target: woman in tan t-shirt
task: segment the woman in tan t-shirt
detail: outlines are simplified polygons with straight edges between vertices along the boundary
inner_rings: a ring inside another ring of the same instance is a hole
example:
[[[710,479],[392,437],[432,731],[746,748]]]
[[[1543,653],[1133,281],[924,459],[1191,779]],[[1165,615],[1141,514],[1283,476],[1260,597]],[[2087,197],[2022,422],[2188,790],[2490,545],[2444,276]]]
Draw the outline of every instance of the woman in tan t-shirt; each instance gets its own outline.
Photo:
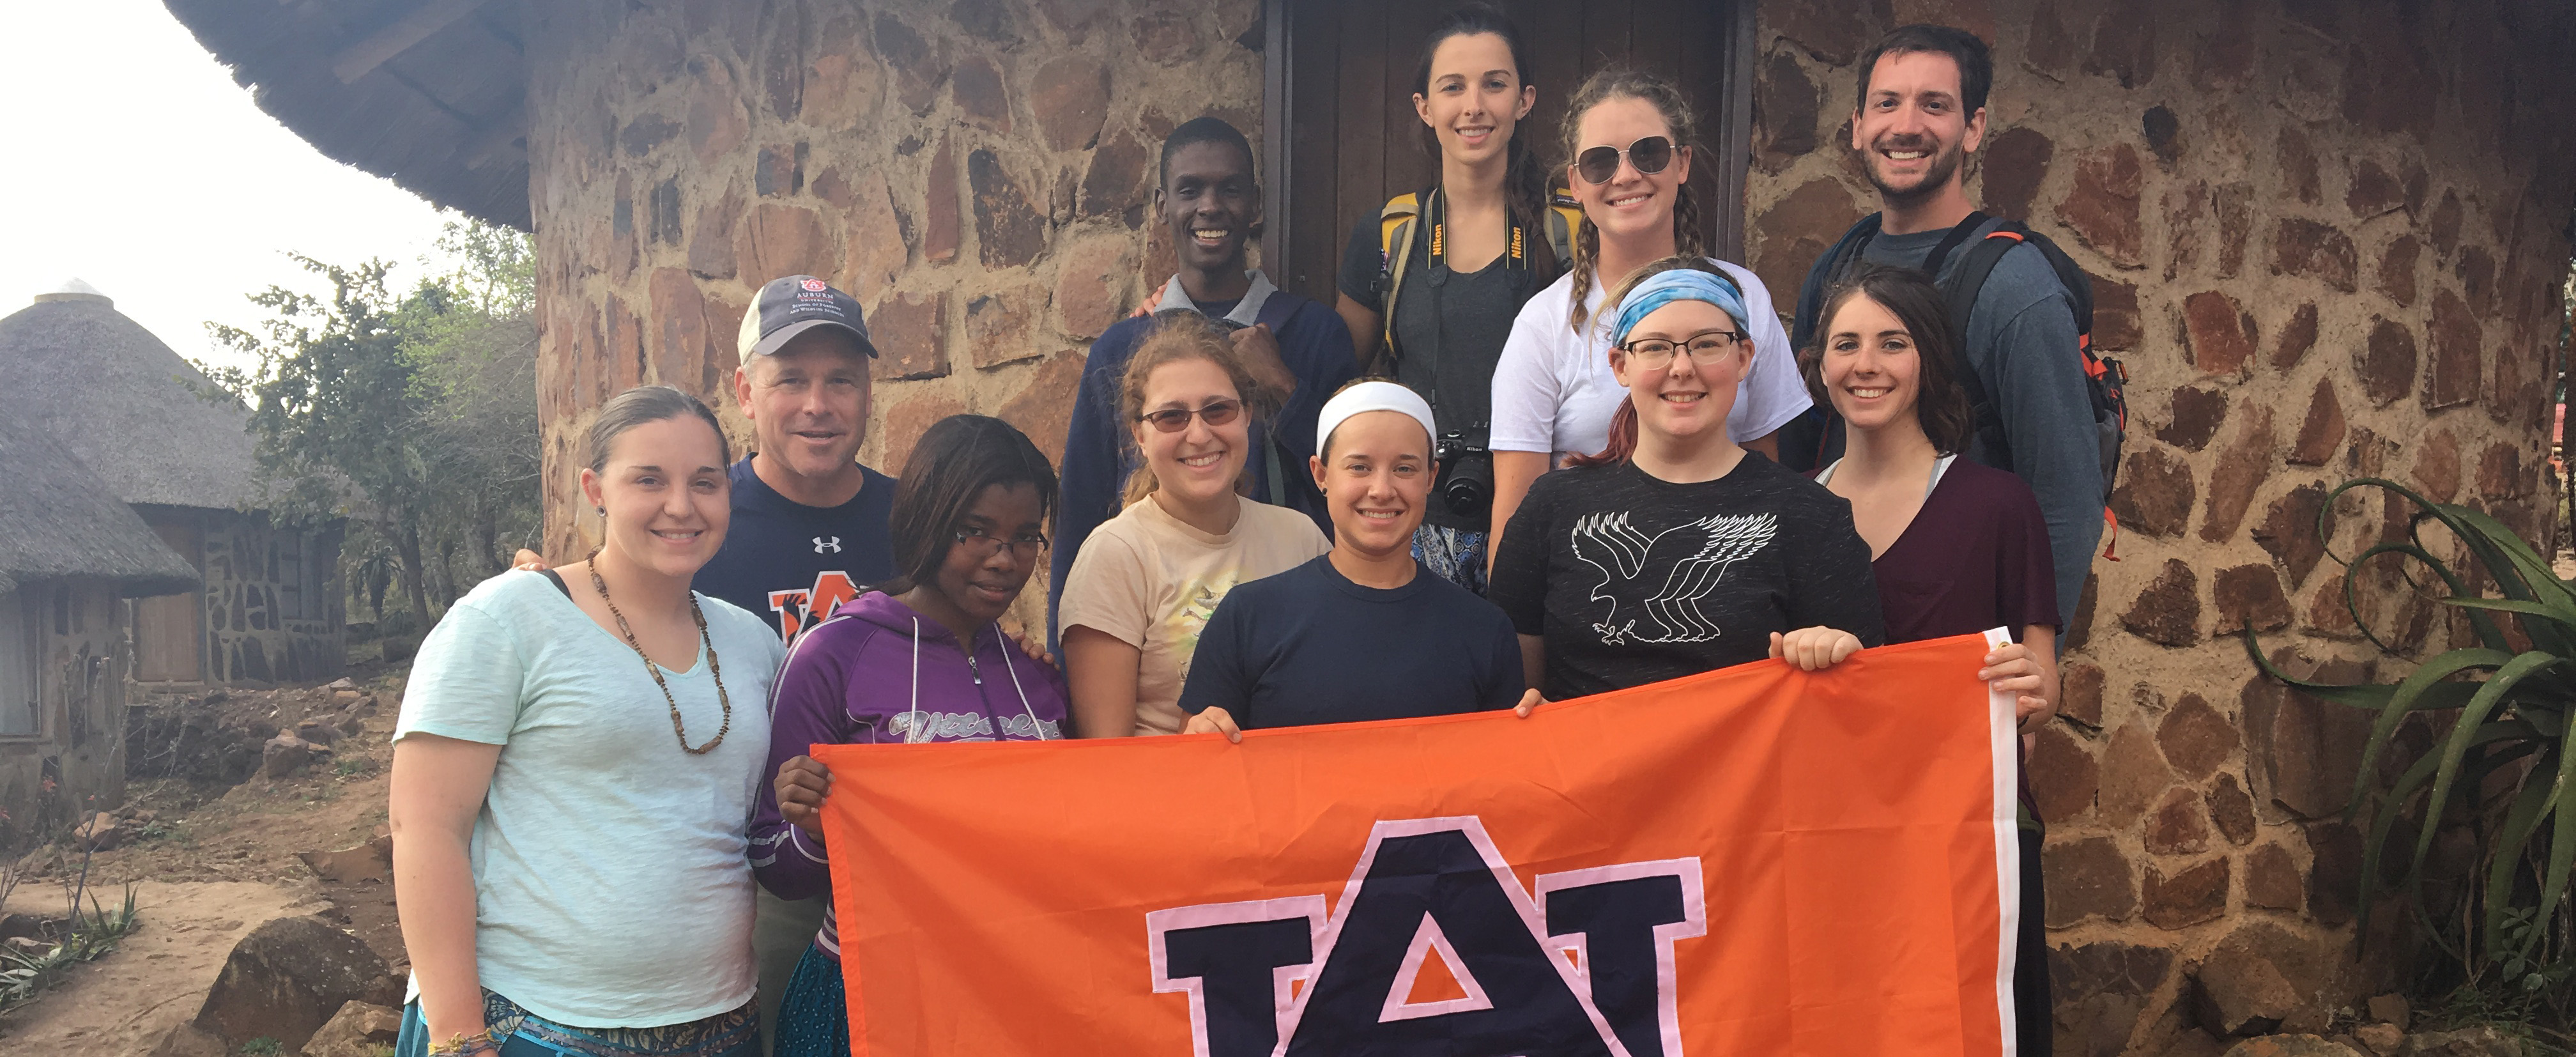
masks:
[[[1250,417],[1270,406],[1270,397],[1240,364],[1223,332],[1196,314],[1176,314],[1163,320],[1138,346],[1122,378],[1119,411],[1142,458],[1121,513],[1093,532],[1076,555],[1061,595],[1058,617],[1077,737],[1103,737],[1178,733],[1186,719],[1176,705],[1200,631],[1224,595],[1237,584],[1286,571],[1328,551],[1331,545],[1310,519],[1297,512],[1243,499],[1236,487],[1251,452]]]

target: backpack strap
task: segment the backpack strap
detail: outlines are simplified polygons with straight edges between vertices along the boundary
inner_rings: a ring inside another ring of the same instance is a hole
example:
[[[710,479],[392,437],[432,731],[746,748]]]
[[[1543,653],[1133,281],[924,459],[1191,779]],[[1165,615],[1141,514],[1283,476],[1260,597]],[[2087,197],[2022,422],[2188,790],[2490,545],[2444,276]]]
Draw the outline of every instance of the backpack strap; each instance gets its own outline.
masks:
[[[1948,257],[1992,218],[1980,211],[1973,211],[1953,227],[1945,236],[1927,255],[1920,270],[1931,276],[1939,276]]]
[[[1380,310],[1382,321],[1382,343],[1380,356],[1391,360],[1394,355],[1393,323],[1395,318],[1395,304],[1410,262],[1416,224],[1427,192],[1409,192],[1391,198],[1382,209],[1380,220],[1381,243]],[[1377,358],[1373,356],[1371,367],[1375,368]]]
[[[1573,196],[1569,187],[1561,184],[1551,189],[1545,221],[1547,237],[1560,269],[1570,269],[1573,263],[1576,235],[1584,218],[1580,203]]]
[[[1968,319],[1987,279],[2004,255],[2025,242],[2027,234],[2011,230],[2019,225],[2006,224],[1978,240],[1961,261],[1957,270],[1938,284],[1944,292],[1953,326],[1954,346],[1962,351],[1954,372],[1970,400],[1977,437],[1987,445],[1990,465],[2011,466],[2010,439],[1983,380],[1964,354]]]
[[[1810,344],[1822,322],[1819,318],[1825,293],[1857,260],[1866,244],[1880,232],[1882,214],[1872,213],[1850,227],[1835,244],[1817,259],[1800,294],[1791,340],[1792,350],[1802,350]]]

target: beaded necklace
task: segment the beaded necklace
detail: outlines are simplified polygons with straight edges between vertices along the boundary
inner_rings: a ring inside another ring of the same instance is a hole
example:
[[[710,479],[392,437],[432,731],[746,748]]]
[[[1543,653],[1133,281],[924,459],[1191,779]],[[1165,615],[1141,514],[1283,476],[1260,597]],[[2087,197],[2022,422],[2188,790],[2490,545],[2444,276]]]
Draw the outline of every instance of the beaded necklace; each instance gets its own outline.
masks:
[[[690,607],[719,697],[723,720],[718,733],[703,746],[691,747],[675,697],[661,673],[660,666],[651,660],[610,596],[608,589],[596,566],[599,551],[595,549],[586,561],[591,581],[610,610],[621,634],[646,665],[649,674],[665,696],[675,734],[682,749],[692,755],[704,755],[719,746],[729,731],[731,711],[729,697],[721,680],[720,662],[695,592],[690,592]]]

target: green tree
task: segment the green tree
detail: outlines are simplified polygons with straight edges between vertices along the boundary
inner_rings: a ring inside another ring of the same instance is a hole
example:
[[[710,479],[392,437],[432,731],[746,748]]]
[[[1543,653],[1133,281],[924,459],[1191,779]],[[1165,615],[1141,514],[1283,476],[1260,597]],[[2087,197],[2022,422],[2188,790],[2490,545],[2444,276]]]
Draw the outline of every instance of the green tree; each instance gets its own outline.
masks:
[[[537,534],[539,454],[534,371],[533,256],[525,235],[477,222],[451,223],[438,246],[449,269],[431,275],[398,300],[388,290],[391,265],[377,259],[350,268],[297,255],[298,264],[330,285],[326,296],[273,287],[250,298],[270,315],[255,331],[211,326],[219,343],[252,359],[251,368],[205,367],[216,384],[251,405],[263,480],[271,509],[289,518],[346,516],[356,525],[342,562],[380,619],[386,566],[392,566],[413,615],[423,623],[470,584],[505,567],[507,554]]]

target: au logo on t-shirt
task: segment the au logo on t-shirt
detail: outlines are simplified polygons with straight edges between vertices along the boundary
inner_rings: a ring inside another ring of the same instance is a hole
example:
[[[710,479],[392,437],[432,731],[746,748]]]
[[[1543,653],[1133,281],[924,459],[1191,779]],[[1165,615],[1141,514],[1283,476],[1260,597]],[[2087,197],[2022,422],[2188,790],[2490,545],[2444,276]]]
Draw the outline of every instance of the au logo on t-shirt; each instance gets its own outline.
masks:
[[[843,603],[856,598],[860,592],[859,587],[844,570],[826,570],[817,574],[811,587],[768,591],[767,597],[771,611],[776,614],[783,641],[791,646],[805,629],[824,620]]]

